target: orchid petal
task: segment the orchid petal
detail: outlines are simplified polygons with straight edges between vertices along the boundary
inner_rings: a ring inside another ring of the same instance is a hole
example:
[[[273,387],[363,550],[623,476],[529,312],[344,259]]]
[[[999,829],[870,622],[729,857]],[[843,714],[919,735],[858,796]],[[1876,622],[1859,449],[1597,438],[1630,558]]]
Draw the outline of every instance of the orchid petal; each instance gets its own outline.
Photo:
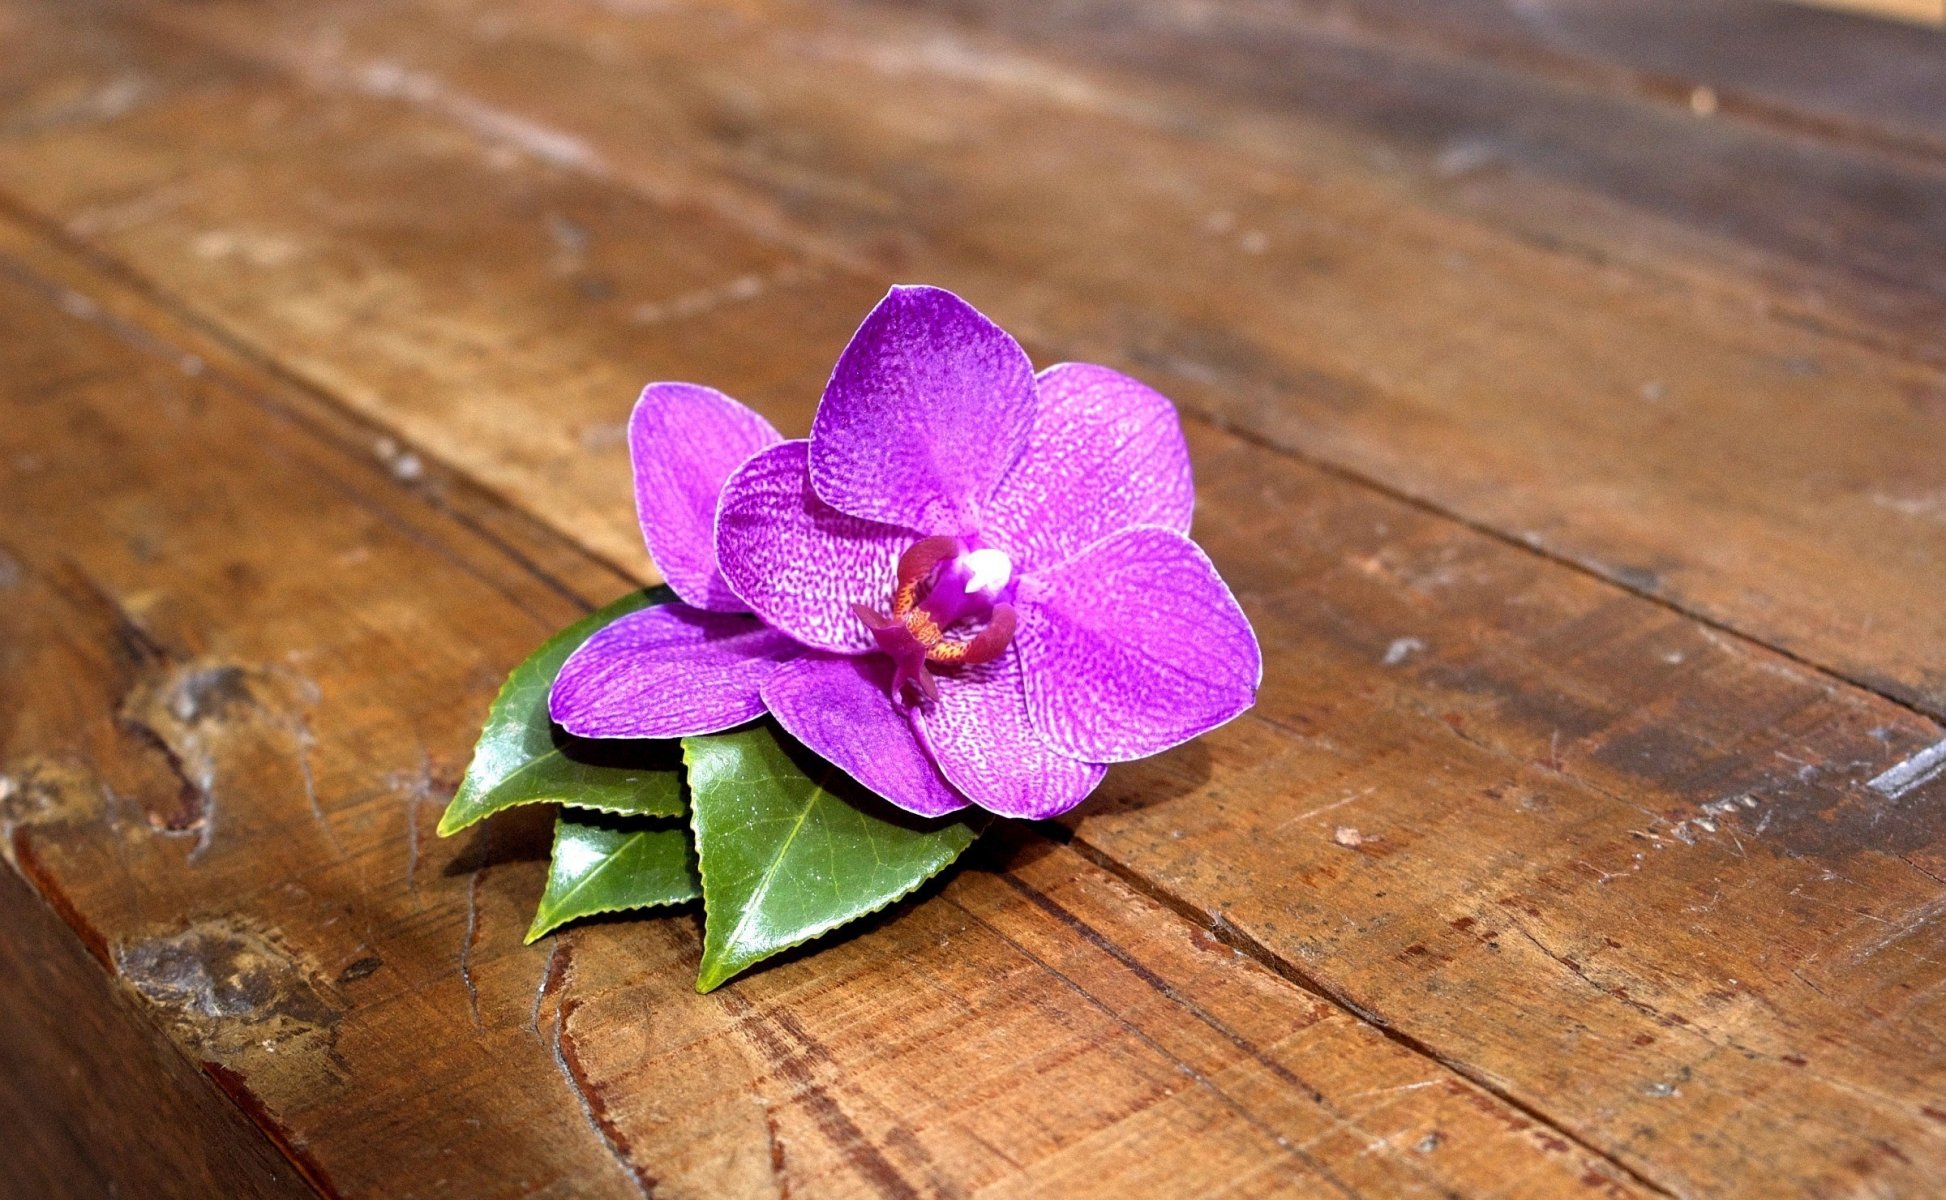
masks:
[[[1018,652],[1011,650],[992,662],[936,675],[939,698],[912,709],[913,725],[946,778],[978,806],[1006,816],[1033,819],[1051,818],[1076,806],[1101,782],[1106,768],[1059,753],[1045,743],[1029,719]]]
[[[549,695],[551,718],[573,735],[592,738],[668,738],[721,731],[762,715],[761,685],[779,666],[802,653],[794,641],[744,614],[713,613],[671,602],[627,614],[593,634],[563,665]]]
[[[863,658],[809,655],[777,671],[764,686],[763,699],[783,728],[814,752],[846,772],[865,787],[902,809],[926,816],[937,816],[966,807],[966,800],[953,789],[921,745],[902,710],[891,697],[892,663],[879,656]]]
[[[1033,725],[1054,749],[1089,762],[1126,761],[1157,753],[1226,722],[1251,705],[1262,674],[1261,652],[1246,616],[1201,549],[1178,531],[1138,526],[1106,537],[1066,562],[1026,579],[1016,602],[1022,614],[1016,641],[1025,671],[1025,697]]]
[[[650,555],[672,589],[691,607],[724,612],[745,612],[745,607],[718,574],[712,526],[718,495],[725,480],[749,456],[782,439],[764,418],[715,389],[684,383],[654,383],[645,388],[630,418],[628,431],[638,515]]]
[[[811,473],[818,495],[835,508],[859,518],[901,525],[931,534],[964,534],[978,529],[981,509],[1024,446],[1036,403],[1031,363],[1015,340],[959,297],[935,287],[897,287],[868,315],[839,360],[816,413],[811,436]]]
[[[1039,404],[1025,450],[999,486],[986,509],[985,532],[1007,548],[1021,572],[1060,563],[1105,536],[1136,525],[1156,525],[1187,534],[1195,501],[1190,460],[1174,405],[1162,395],[1130,377],[1099,365],[1072,363],[1050,367],[1037,378]]]
[[[807,463],[808,443],[793,440],[760,452],[735,472],[724,487],[718,509],[716,539],[719,567],[732,590],[765,622],[811,647],[842,653],[863,653],[876,648],[870,631],[852,610],[856,604],[878,609],[888,603],[896,587],[897,565],[901,552],[919,538],[913,531],[847,516],[826,504],[812,490]]]

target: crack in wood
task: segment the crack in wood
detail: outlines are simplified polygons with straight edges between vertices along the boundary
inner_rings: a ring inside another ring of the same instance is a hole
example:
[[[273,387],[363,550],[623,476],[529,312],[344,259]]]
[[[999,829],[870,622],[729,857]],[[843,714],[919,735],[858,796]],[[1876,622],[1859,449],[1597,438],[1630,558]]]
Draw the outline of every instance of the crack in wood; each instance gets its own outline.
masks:
[[[599,1092],[590,1082],[568,1029],[568,1024],[578,1003],[566,990],[571,986],[572,962],[570,955],[563,952],[559,987],[563,990],[552,1027],[550,1053],[558,1071],[575,1097],[588,1124],[643,1200],[653,1200],[657,1183],[656,1178],[634,1161],[628,1140],[609,1115]],[[548,980],[555,978],[551,963]]]
[[[485,1031],[480,1010],[478,988],[472,972],[472,955],[478,943],[480,931],[479,911],[479,884],[491,865],[489,860],[475,867],[468,877],[466,920],[458,958],[459,975],[466,992],[470,1017],[476,1030]],[[484,831],[481,846],[482,858],[489,858],[493,828],[490,824]]]
[[[550,951],[545,961],[541,980],[537,986],[526,1027],[538,1043],[546,1048],[547,1039],[540,1029],[541,1014],[546,1002],[560,986],[561,976],[559,972],[562,956],[563,939],[557,937],[550,939]]]

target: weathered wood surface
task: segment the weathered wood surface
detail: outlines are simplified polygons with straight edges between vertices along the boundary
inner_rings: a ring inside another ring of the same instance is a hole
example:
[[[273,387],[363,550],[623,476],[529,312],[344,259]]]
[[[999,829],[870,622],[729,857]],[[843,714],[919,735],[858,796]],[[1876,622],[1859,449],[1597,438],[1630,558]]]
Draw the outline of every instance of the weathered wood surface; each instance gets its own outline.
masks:
[[[0,198],[19,218],[0,229],[7,572],[0,765],[27,874],[168,1041],[214,1072],[316,1182],[342,1194],[1409,1194],[1917,1194],[1946,1171],[1942,780],[1918,780],[1946,694],[1939,244],[1946,184],[1890,106],[1860,98],[1877,143],[1773,120],[1710,119],[1515,56],[1434,54],[1390,28],[1237,6],[1200,25],[1170,5],[1138,5],[1130,33],[1085,4],[934,15],[869,7],[420,3],[0,9]],[[516,944],[540,880],[533,824],[439,845],[429,829],[499,674],[546,632],[642,572],[617,424],[644,378],[707,378],[798,430],[854,320],[894,276],[956,285],[1051,357],[1095,357],[1143,372],[1194,408],[1201,536],[1256,620],[1270,657],[1260,709],[1198,745],[1116,772],[1065,830],[1021,834],[860,938],[697,999],[686,992],[696,937],[688,920],[598,923],[531,950]],[[243,957],[262,988],[224,1009],[181,972]],[[1469,128],[1493,133],[1488,160],[1454,166]]]
[[[15,863],[15,871],[0,871],[0,965],[0,1009],[7,1014],[7,1029],[0,1037],[0,1116],[8,1132],[7,1160],[0,1174],[0,1193],[28,1197],[123,1194],[169,1200],[220,1196],[251,1200],[313,1196],[299,1172],[279,1155],[254,1124],[161,1038],[100,970],[68,928],[40,902]],[[10,794],[0,803],[12,821],[18,799]]]
[[[826,302],[834,263],[863,271],[863,295],[891,276],[953,285],[1060,355],[1130,363],[1192,408],[1920,705],[1946,712],[1946,622],[1931,569],[1946,549],[1946,386],[1937,365],[1946,217],[1937,168],[1480,64],[1422,56],[1241,10],[1190,37],[1160,7],[1131,34],[1097,8],[1064,26],[1037,5],[1005,10],[1018,42],[878,7],[615,7],[428,1],[418,5],[184,6],[136,35],[135,59],[198,74],[173,91],[166,72],[123,119],[56,131],[8,153],[16,193],[264,346],[280,346],[364,404],[384,397],[421,438],[502,488],[536,484],[612,558],[632,551],[624,507],[569,498],[583,442],[512,446],[526,426],[466,397],[463,434],[425,372],[427,338],[449,344],[484,388],[614,393],[705,330],[722,337],[794,302],[841,327],[856,306]],[[461,245],[527,249],[520,293],[481,291]],[[755,384],[803,400],[824,367],[764,345]],[[98,48],[91,81],[54,90],[68,101],[146,77],[123,52]],[[517,305],[576,349],[570,358],[506,343]],[[563,313],[606,312],[637,348],[618,359]],[[1042,47],[1125,45],[1112,75],[1049,57]],[[621,289],[618,273],[662,233],[668,271]],[[405,278],[444,297],[404,338]],[[64,28],[23,67],[79,53]],[[481,140],[542,168],[500,169]],[[366,132],[386,125],[397,152],[374,155]],[[344,355],[348,319],[372,335]]]
[[[1028,835],[874,933],[700,999],[690,991],[698,939],[690,919],[597,924],[532,948],[519,945],[544,868],[546,820],[501,820],[454,844],[430,834],[486,700],[530,644],[627,581],[525,529],[481,533],[480,498],[437,471],[406,483],[371,453],[372,434],[335,418],[130,296],[0,227],[7,400],[6,494],[40,519],[7,529],[6,694],[24,697],[5,749],[12,850],[25,874],[187,1055],[234,1090],[312,1179],[339,1195],[928,1193],[1096,1186],[1111,1195],[1221,1178],[1239,1194],[1444,1194],[1495,1187],[1544,1196],[1589,1180],[1620,1196],[1639,1192],[1624,1169],[1235,950],[1056,843]]]
[[[1459,53],[1691,107],[1787,125],[1819,136],[1861,141],[1897,152],[1940,153],[1946,143],[1937,108],[1939,36],[1936,31],[1774,0],[1714,0],[1702,4],[1671,0],[1635,0],[1626,4],[1573,0],[1303,0],[1303,11],[1425,49]],[[1906,14],[1946,20],[1946,5],[1934,0],[1890,0],[1906,6]],[[1869,9],[1879,0],[1857,0],[1855,7]]]
[[[1946,25],[1946,0],[1796,0],[1796,2],[1820,5],[1830,8],[1848,10],[1933,25]]]

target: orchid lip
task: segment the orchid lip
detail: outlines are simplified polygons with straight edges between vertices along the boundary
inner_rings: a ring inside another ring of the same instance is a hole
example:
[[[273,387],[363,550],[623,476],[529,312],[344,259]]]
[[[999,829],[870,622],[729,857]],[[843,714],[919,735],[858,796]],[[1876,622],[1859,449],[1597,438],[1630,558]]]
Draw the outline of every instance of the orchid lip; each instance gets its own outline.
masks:
[[[871,630],[876,644],[896,662],[893,689],[895,697],[910,683],[927,699],[937,699],[937,686],[928,668],[934,666],[974,666],[998,658],[1012,641],[1018,615],[1009,600],[1016,584],[1011,558],[992,547],[970,547],[961,539],[942,535],[925,538],[908,548],[900,558],[890,614],[882,613],[864,604],[853,605],[853,614]],[[948,638],[946,630],[961,623],[983,619],[985,625],[969,638]]]

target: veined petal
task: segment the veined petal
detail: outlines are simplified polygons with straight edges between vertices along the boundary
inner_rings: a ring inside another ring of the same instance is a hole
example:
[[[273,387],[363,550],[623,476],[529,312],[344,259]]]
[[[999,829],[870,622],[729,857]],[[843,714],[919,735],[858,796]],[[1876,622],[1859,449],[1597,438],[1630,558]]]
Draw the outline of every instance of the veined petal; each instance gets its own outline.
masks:
[[[1076,806],[1101,782],[1106,768],[1059,753],[1047,744],[1029,720],[1018,652],[1011,649],[993,662],[937,674],[938,699],[910,709],[913,726],[948,780],[978,806],[1006,816],[1034,819],[1053,817]]]
[[[809,748],[894,805],[923,816],[936,816],[965,807],[968,802],[951,787],[919,742],[904,713],[890,696],[892,664],[880,655],[860,658],[811,654],[779,670],[763,687],[764,701],[782,727]]]
[[[1253,703],[1262,672],[1262,655],[1246,616],[1201,549],[1179,532],[1155,527],[1138,527],[1113,534],[1060,565],[1025,579],[1016,602],[1022,613],[1016,639],[1025,673],[1026,702],[1033,725],[1054,748],[1087,762],[1115,762],[1145,757],[1185,741],[1233,718]]]
[[[1187,534],[1195,501],[1190,460],[1174,405],[1159,393],[1121,373],[1093,364],[1068,363],[1048,368],[1036,380],[1039,404],[1024,452],[1001,482],[985,511],[985,532],[1008,550],[1022,571],[1058,564],[1108,535],[1136,525],[1155,525]]]
[[[754,719],[764,711],[759,688],[779,666],[803,653],[794,641],[745,614],[714,613],[671,602],[627,614],[592,635],[564,664],[549,695],[550,717],[573,735],[592,738],[667,738],[714,732]]]
[[[906,526],[930,534],[962,534],[977,531],[982,508],[1025,444],[1036,401],[1030,360],[1015,340],[955,294],[932,287],[895,287],[867,317],[840,358],[816,412],[811,437],[811,473],[819,497],[854,517]]]
[[[720,489],[732,471],[752,454],[782,439],[764,418],[717,390],[688,383],[653,383],[644,390],[631,416],[628,429],[638,515],[650,555],[670,586],[689,606],[716,611],[739,612],[746,608],[718,574],[712,527]]]
[[[882,608],[896,590],[898,556],[920,537],[914,532],[845,515],[823,502],[812,489],[807,463],[808,443],[792,440],[759,453],[734,473],[722,492],[717,515],[716,542],[719,567],[732,590],[762,619],[808,646],[841,653],[864,653],[876,648],[870,632],[852,610],[854,605]]]

